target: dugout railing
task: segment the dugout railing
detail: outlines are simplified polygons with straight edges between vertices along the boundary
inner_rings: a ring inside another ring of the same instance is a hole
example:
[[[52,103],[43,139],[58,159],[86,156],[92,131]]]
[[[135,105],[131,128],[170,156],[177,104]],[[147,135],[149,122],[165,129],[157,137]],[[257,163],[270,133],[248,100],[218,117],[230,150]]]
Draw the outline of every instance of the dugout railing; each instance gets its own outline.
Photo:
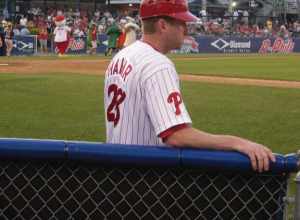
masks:
[[[271,163],[271,172],[257,173],[252,171],[249,159],[240,153],[219,151],[184,149],[150,146],[135,146],[117,145],[88,142],[74,142],[53,140],[7,139],[1,138],[0,143],[0,219],[105,219],[109,220],[126,219],[132,220],[137,219],[205,219],[209,220],[218,219],[256,219],[260,220],[269,219],[293,219],[300,220],[300,186],[300,173],[296,178],[297,186],[294,213],[287,215],[287,199],[290,174],[297,171],[299,167],[299,158],[298,154],[282,155],[276,154],[276,163]]]

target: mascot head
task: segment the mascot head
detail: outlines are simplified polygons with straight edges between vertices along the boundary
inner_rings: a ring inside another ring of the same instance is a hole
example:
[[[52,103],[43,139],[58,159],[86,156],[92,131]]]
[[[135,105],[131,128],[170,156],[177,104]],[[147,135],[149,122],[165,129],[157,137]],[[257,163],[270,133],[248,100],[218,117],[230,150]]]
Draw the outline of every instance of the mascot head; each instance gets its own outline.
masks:
[[[66,20],[64,16],[62,15],[57,15],[55,18],[55,22],[56,26],[64,26],[66,24]]]

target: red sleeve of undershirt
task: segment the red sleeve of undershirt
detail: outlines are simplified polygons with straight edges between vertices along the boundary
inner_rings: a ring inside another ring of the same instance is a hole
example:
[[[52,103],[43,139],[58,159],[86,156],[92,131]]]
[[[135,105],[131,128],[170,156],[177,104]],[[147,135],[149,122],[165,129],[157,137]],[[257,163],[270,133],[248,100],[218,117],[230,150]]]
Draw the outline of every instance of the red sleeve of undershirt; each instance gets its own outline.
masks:
[[[165,142],[169,136],[170,136],[177,131],[181,130],[182,129],[190,127],[190,124],[186,123],[181,124],[177,125],[176,125],[164,131],[159,134],[159,137],[162,138],[162,141]]]

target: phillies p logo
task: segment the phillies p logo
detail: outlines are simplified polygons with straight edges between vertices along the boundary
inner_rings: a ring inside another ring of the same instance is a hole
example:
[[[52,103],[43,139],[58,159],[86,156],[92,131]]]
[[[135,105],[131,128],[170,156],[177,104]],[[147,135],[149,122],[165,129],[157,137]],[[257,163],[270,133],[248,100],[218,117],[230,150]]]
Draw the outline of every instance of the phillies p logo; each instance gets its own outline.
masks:
[[[182,103],[182,99],[180,93],[178,92],[172,92],[168,97],[167,102],[168,100],[168,103],[172,104],[172,102],[175,106],[176,111],[175,112],[176,115],[180,115],[181,114],[180,105]]]

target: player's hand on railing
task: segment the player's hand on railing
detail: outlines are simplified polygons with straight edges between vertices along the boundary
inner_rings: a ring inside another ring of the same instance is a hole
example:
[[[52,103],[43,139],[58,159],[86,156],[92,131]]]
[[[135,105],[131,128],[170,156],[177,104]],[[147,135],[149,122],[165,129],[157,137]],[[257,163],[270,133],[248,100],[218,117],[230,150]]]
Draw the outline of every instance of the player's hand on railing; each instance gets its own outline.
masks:
[[[246,140],[242,140],[242,143],[236,146],[236,150],[247,155],[250,159],[253,170],[260,172],[267,171],[268,171],[270,167],[270,160],[275,163],[275,157],[270,149],[260,144]]]

